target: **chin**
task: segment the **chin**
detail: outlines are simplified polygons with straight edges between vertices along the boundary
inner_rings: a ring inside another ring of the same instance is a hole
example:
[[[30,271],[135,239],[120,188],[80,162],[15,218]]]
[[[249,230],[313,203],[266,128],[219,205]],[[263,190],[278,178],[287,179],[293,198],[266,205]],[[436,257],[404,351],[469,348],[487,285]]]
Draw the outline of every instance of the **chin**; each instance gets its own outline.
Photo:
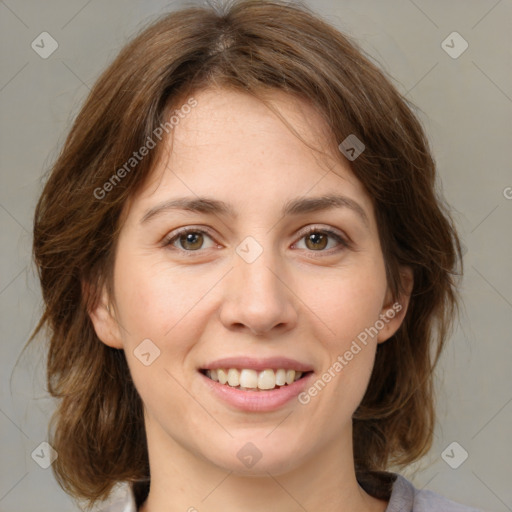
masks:
[[[265,432],[257,436],[250,436],[246,435],[228,439],[225,443],[213,444],[216,448],[221,448],[222,452],[212,452],[210,445],[208,453],[203,453],[207,460],[216,466],[239,476],[268,477],[269,473],[274,476],[290,472],[299,466],[301,460],[305,457],[294,443],[290,443],[290,438],[285,435],[276,437],[272,440],[264,437],[268,435],[269,430],[265,428]]]

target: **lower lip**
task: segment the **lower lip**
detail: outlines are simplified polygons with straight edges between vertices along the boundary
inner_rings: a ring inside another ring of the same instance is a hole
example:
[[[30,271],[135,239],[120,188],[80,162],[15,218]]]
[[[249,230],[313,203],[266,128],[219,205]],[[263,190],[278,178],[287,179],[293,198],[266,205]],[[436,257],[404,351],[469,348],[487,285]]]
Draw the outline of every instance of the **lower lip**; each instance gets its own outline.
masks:
[[[237,409],[249,412],[267,412],[276,410],[292,400],[300,394],[307,386],[314,374],[312,372],[289,385],[286,385],[276,389],[264,391],[245,391],[231,387],[226,384],[222,384],[209,378],[200,372],[199,373],[204,382],[215,395],[222,400]]]

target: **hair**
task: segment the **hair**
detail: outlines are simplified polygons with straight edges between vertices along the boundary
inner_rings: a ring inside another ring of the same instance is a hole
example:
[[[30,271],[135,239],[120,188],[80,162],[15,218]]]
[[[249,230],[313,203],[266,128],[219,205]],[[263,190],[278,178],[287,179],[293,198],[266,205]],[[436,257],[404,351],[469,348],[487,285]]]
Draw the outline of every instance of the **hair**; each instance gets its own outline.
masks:
[[[52,467],[59,485],[69,494],[92,504],[107,497],[116,483],[149,480],[149,465],[141,399],[134,386],[123,350],[108,347],[98,339],[88,313],[98,302],[103,285],[111,291],[115,250],[124,208],[146,181],[164,147],[165,138],[115,184],[112,175],[155,135],[155,130],[168,120],[169,113],[194,91],[217,85],[261,97],[264,91],[280,90],[311,102],[324,119],[338,144],[352,133],[365,144],[365,150],[349,166],[373,201],[388,283],[395,299],[403,290],[399,267],[408,266],[413,270],[414,284],[407,313],[398,331],[377,349],[374,367],[364,398],[353,417],[355,471],[383,471],[391,465],[401,467],[421,457],[430,449],[435,421],[433,371],[457,314],[459,298],[455,278],[462,274],[461,245],[449,210],[436,190],[436,168],[423,127],[413,112],[414,106],[395,89],[391,80],[357,44],[303,5],[276,0],[233,1],[221,7],[190,7],[161,16],[129,42],[98,79],[77,116],[45,184],[35,211],[33,253],[42,289],[44,311],[29,341],[45,326],[48,340],[47,388],[60,401],[51,420],[49,440],[59,455]]]

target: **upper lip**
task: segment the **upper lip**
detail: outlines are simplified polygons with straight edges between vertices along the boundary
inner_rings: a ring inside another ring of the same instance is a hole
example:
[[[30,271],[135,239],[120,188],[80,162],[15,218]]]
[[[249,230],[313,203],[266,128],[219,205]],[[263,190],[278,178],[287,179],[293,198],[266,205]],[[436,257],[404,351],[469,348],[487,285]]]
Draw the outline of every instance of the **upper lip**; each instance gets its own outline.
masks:
[[[231,368],[240,369],[252,369],[256,371],[262,371],[266,369],[291,369],[303,372],[313,371],[312,365],[304,363],[285,357],[278,356],[266,358],[261,358],[245,357],[241,357],[228,357],[220,359],[207,363],[200,368],[203,369],[227,369]]]

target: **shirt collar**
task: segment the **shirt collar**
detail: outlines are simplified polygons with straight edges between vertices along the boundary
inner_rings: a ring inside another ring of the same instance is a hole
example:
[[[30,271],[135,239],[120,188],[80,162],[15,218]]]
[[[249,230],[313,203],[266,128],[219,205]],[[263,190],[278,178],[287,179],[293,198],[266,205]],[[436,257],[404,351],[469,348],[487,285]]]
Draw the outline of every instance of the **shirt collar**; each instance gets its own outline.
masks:
[[[414,501],[415,490],[411,482],[400,475],[394,473],[382,472],[380,478],[387,479],[388,483],[392,484],[392,488],[386,512],[411,512]],[[131,484],[124,484],[118,488],[105,505],[105,507],[100,509],[99,512],[137,512],[135,497]],[[371,489],[371,485],[366,481],[361,480],[360,484],[369,494],[373,495],[377,494]]]

